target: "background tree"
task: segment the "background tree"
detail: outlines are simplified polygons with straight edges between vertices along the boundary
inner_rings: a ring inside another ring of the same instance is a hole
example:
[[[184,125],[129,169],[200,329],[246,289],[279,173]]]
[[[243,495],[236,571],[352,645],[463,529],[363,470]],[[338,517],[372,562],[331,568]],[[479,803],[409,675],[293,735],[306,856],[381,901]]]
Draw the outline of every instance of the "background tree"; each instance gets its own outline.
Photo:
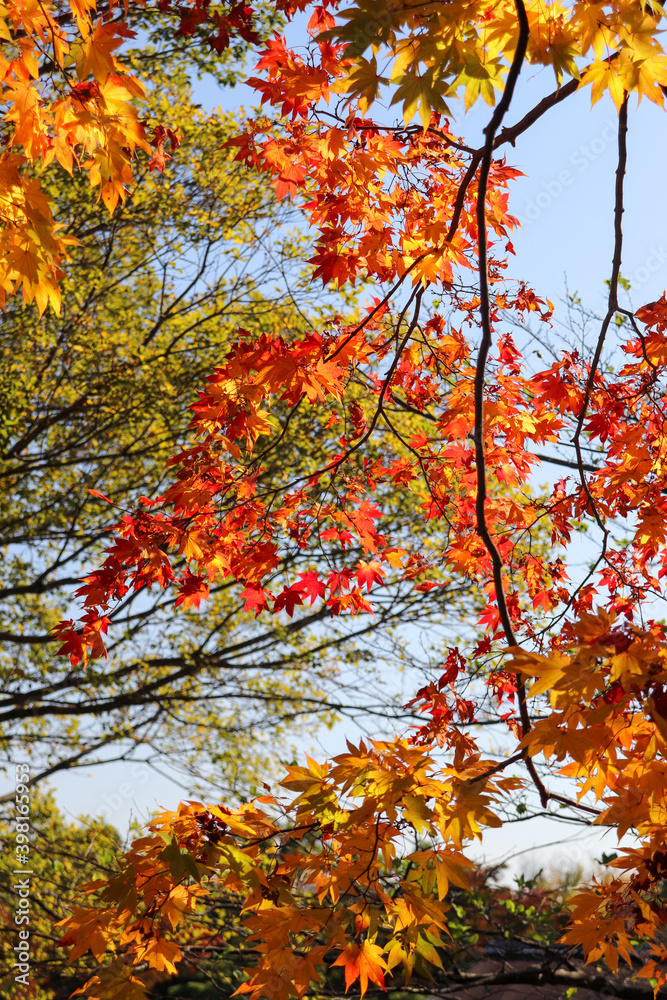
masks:
[[[6,996],[15,996],[19,1000],[32,996],[40,1000],[64,1000],[86,979],[86,971],[95,968],[91,961],[79,963],[79,970],[66,966],[57,944],[60,933],[54,924],[65,916],[80,883],[112,875],[122,840],[115,829],[96,818],[88,818],[82,823],[68,822],[58,808],[52,794],[39,791],[33,795],[31,817],[35,851],[33,862],[36,879],[35,892],[31,900],[30,929],[32,946],[32,966],[29,986],[25,987],[15,981],[17,956],[14,949],[17,942],[16,934],[4,933],[0,945],[0,988]],[[15,887],[20,876],[15,874],[16,863],[14,853],[9,846],[14,843],[15,831],[11,820],[1,818],[0,834],[6,848],[0,856],[0,911],[4,928],[16,931],[15,918],[18,895]]]

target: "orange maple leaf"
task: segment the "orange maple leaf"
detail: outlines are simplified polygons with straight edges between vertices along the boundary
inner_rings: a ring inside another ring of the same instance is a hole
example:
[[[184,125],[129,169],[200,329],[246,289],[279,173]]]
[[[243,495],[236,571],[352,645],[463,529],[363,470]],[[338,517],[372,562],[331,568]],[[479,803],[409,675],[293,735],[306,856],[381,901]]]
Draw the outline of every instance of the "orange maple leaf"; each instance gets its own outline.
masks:
[[[369,980],[384,989],[384,972],[389,968],[382,957],[382,948],[366,940],[360,945],[350,943],[334,962],[332,966],[343,966],[345,974],[346,991],[359,978],[361,995],[363,997],[367,989]]]

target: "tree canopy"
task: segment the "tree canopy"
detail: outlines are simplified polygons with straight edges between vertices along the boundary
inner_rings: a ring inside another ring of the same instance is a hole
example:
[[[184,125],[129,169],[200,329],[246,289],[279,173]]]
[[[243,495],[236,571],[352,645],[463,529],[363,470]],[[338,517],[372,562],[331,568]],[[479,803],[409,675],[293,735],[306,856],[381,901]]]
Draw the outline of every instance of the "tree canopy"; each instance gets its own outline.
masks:
[[[157,759],[238,793],[254,782],[281,740],[288,745],[304,720],[341,713],[401,713],[391,684],[382,687],[378,659],[412,666],[399,633],[412,621],[436,623],[445,604],[462,616],[480,600],[459,583],[433,595],[399,583],[388,589],[373,621],[327,620],[320,611],[301,614],[290,624],[258,621],[229,582],[213,586],[204,605],[194,592],[183,601],[185,613],[173,616],[174,595],[128,594],[111,616],[117,631],[103,670],[93,661],[54,669],[54,627],[67,610],[87,565],[101,552],[119,512],[134,509],[142,496],[157,494],[165,480],[165,461],[186,443],[190,416],[186,406],[241,327],[258,338],[279,322],[286,336],[297,337],[313,322],[325,321],[333,306],[307,283],[302,272],[303,238],[288,204],[278,204],[259,176],[249,177],[224,143],[238,131],[239,121],[229,114],[211,115],[195,105],[186,80],[173,79],[163,58],[152,80],[143,114],[156,118],[166,111],[182,124],[183,151],[162,175],[143,167],[130,198],[109,217],[101,214],[86,179],[49,172],[41,179],[61,227],[78,242],[62,279],[63,303],[58,315],[12,300],[6,305],[0,371],[4,394],[0,518],[3,546],[0,721],[4,756],[10,762],[26,751],[31,754],[34,781],[65,768],[120,758]],[[313,469],[316,457],[302,454],[298,441],[288,438],[275,454],[272,466]],[[410,521],[411,509],[402,495],[388,500],[398,532]],[[288,560],[292,573],[310,566],[297,546]],[[436,663],[444,641],[433,634],[430,654]],[[303,420],[298,428],[300,441],[313,429]]]
[[[169,152],[179,144],[178,131],[142,118],[139,104],[145,93],[145,73],[162,60],[170,60],[175,40],[181,60],[179,77],[186,80],[194,59],[199,70],[229,79],[234,77],[234,64],[210,56],[226,52],[234,35],[231,53],[238,61],[250,42],[257,42],[277,21],[275,11],[257,6],[251,24],[248,9],[241,4],[211,8],[209,2],[171,3],[167,0],[156,5],[84,2],[33,4],[9,3],[3,10],[0,28],[3,43],[2,66],[2,102],[8,107],[3,117],[3,151],[0,163],[0,215],[3,241],[0,277],[2,300],[21,291],[25,302],[35,301],[41,313],[49,303],[56,313],[60,310],[62,267],[74,242],[53,215],[53,203],[41,183],[40,172],[54,163],[66,174],[86,177],[110,213],[124,200],[140,163],[161,170]],[[119,50],[140,32],[147,43],[137,63],[119,55]]]

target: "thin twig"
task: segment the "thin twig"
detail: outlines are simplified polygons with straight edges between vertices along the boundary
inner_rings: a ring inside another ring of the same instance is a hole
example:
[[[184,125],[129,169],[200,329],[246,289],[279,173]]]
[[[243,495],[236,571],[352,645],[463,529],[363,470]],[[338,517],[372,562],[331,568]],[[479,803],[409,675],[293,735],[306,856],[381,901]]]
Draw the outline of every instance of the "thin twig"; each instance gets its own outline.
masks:
[[[496,134],[510,105],[523,62],[530,34],[529,25],[523,0],[514,0],[520,29],[516,49],[502,98],[485,130],[486,140],[480,171],[478,185],[477,215],[480,287],[480,313],[482,336],[475,375],[474,399],[475,403],[475,418],[474,437],[477,478],[477,493],[475,506],[477,532],[491,558],[495,591],[500,620],[505,637],[510,647],[517,644],[509,612],[503,578],[503,561],[488,528],[485,509],[487,494],[484,435],[484,413],[486,364],[493,340],[491,320],[488,263],[488,247],[486,227],[486,196]],[[529,732],[531,727],[526,701],[525,683],[521,675],[516,674],[517,694],[523,737]],[[548,803],[548,794],[531,759],[526,752],[525,757],[526,766],[539,793],[543,809]]]
[[[506,89],[486,129],[486,142],[479,175],[477,209],[480,287],[480,316],[482,335],[475,376],[474,396],[475,410],[474,442],[477,477],[476,516],[477,531],[485,546],[492,562],[494,583],[501,622],[508,644],[516,646],[516,640],[509,614],[503,583],[502,560],[488,529],[485,510],[487,492],[484,435],[484,412],[486,364],[493,340],[490,312],[490,301],[488,263],[488,245],[486,229],[486,195],[496,133],[510,105],[525,54],[529,36],[529,27],[523,0],[516,0],[516,8],[519,21],[519,35],[515,55],[508,75]]]
[[[573,440],[576,452],[581,484],[595,519],[603,534],[602,557],[605,557],[609,533],[598,511],[586,478],[581,447],[581,436],[607,333],[612,319],[619,309],[618,296],[618,285],[620,274],[623,240],[622,226],[624,182],[627,160],[627,111],[629,95],[626,91],[619,113],[618,140],[618,162],[616,172],[614,221],[614,246],[607,312],[603,320],[588,378]]]
[[[501,761],[487,770],[473,778],[467,780],[466,784],[471,785],[487,779],[496,773],[504,769],[508,766],[522,759],[524,755],[525,751],[522,750],[505,760]]]

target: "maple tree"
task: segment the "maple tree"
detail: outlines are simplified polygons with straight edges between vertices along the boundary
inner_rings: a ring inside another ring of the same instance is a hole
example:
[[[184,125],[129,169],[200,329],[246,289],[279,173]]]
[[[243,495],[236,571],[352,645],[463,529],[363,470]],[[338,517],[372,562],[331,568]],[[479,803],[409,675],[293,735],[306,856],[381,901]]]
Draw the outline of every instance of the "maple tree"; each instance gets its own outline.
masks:
[[[32,796],[30,821],[35,845],[31,906],[31,958],[28,984],[14,982],[12,935],[5,934],[0,941],[0,990],[18,999],[65,1000],[96,971],[97,961],[88,949],[70,963],[58,943],[62,931],[53,923],[65,918],[81,884],[96,878],[111,878],[122,843],[116,829],[100,820],[85,815],[72,822],[61,813],[52,794],[36,789]],[[515,954],[526,958],[525,939],[534,939],[528,958],[543,957],[558,947],[556,940],[565,918],[563,903],[567,891],[560,882],[553,884],[542,879],[519,880],[515,889],[495,885],[493,869],[475,871],[469,890],[454,887],[449,896],[452,904],[449,926],[460,952],[457,961],[461,985],[481,984],[490,977],[476,969],[482,942],[492,941],[494,956],[510,960]],[[152,995],[215,997],[222,991],[231,993],[243,983],[243,945],[250,932],[241,919],[241,899],[237,894],[220,889],[209,894],[205,913],[179,926],[179,946],[184,954],[176,980],[154,970],[143,978]],[[0,858],[0,912],[5,927],[11,926],[18,901],[12,851],[5,851]],[[579,967],[557,970],[552,981],[569,986],[584,984],[606,985],[601,975],[585,976]],[[311,991],[318,995],[339,994],[344,985],[344,970],[335,965]],[[12,818],[0,818],[0,834],[8,844],[14,835]],[[416,955],[416,973],[426,971],[427,958]],[[637,990],[627,996],[641,998]]]
[[[465,844],[502,822],[501,814],[517,795],[532,796],[539,808],[635,836],[606,866],[607,874],[573,896],[562,941],[616,971],[621,963],[659,989],[667,980],[664,923],[667,703],[667,634],[655,611],[667,565],[663,464],[667,297],[632,311],[620,299],[627,136],[635,94],[663,106],[667,64],[660,40],[661,7],[651,3],[495,3],[310,5],[303,0],[287,10],[308,12],[311,41],[305,59],[278,36],[266,45],[253,82],[273,116],[257,116],[231,143],[240,161],[273,179],[278,197],[293,196],[315,232],[312,273],[326,284],[373,286],[363,318],[336,317],[292,338],[277,330],[250,337],[242,330],[192,406],[192,441],[170,460],[170,482],[121,519],[105,560],[82,581],[83,617],[55,629],[73,668],[103,658],[114,611],[130,595],[171,586],[177,608],[205,600],[215,580],[238,583],[250,612],[289,618],[303,605],[335,615],[367,614],[388,584],[434,591],[461,577],[486,594],[485,633],[466,649],[451,648],[439,680],[423,686],[413,703],[425,720],[412,734],[350,747],[329,762],[290,767],[279,787],[242,806],[189,803],[160,816],[122,858],[119,874],[89,888],[96,898],[65,921],[63,945],[111,959],[82,991],[92,997],[142,996],[142,969],[173,974],[181,957],[178,929],[216,883],[241,897],[255,961],[238,993],[258,997],[305,996],[323,966],[344,970],[345,986],[383,986],[389,973],[412,973],[418,959],[441,965],[451,933],[449,887],[469,884]],[[509,274],[513,169],[502,155],[558,103],[589,87],[593,102],[608,94],[618,110],[617,163],[610,230],[608,307],[590,354],[564,350],[543,371],[531,369],[517,342],[516,321],[550,324],[552,304]],[[465,725],[477,718],[476,687],[496,694],[513,749],[493,755]],[[524,66],[552,68],[557,88],[515,124],[505,125]],[[439,546],[431,550],[385,521],[386,498],[402,493],[409,497],[415,518],[440,525]],[[571,472],[544,493],[531,490],[539,452],[564,439],[572,445]],[[272,456],[305,417],[317,431],[310,468],[273,467]],[[566,554],[583,525],[600,545],[585,579],[569,581]],[[479,149],[462,139],[457,100],[468,110],[481,98],[493,107]],[[613,358],[604,353],[612,324],[622,338]],[[402,106],[403,122],[388,121],[381,103]],[[552,541],[549,550],[532,545],[545,531]],[[410,851],[410,830],[427,842]]]
[[[233,115],[208,113],[195,106],[182,66],[160,55],[141,114],[157,120],[168,106],[172,121],[182,121],[182,152],[162,175],[143,166],[131,197],[107,220],[85,178],[64,181],[55,168],[41,178],[54,206],[55,219],[78,241],[64,270],[60,316],[11,300],[6,304],[0,362],[2,392],[0,532],[5,546],[0,593],[3,624],[0,634],[0,752],[7,763],[30,756],[34,783],[66,768],[80,768],[111,759],[153,759],[193,774],[202,788],[210,777],[218,787],[241,792],[267,774],[279,745],[287,748],[306,721],[372,710],[381,715],[402,713],[381,685],[380,661],[420,669],[399,645],[398,629],[415,620],[436,626],[445,606],[468,616],[479,601],[461,584],[422,593],[400,584],[386,590],[374,621],[324,619],[321,613],[305,614],[289,628],[246,611],[237,588],[223,584],[174,618],[168,590],[149,603],[132,593],[113,613],[115,639],[103,672],[94,660],[74,668],[65,657],[53,672],[54,625],[66,614],[86,563],[102,553],[120,510],[133,510],[140,496],[158,492],[167,458],[187,440],[188,416],[181,403],[228,347],[239,324],[258,337],[277,321],[295,337],[329,314],[331,306],[300,273],[304,239],[294,229],[294,210],[277,202],[259,175],[250,178],[223,143],[240,128]],[[286,464],[308,470],[297,444],[309,430],[304,421],[274,456],[276,470]],[[412,508],[401,493],[391,502],[396,530],[403,530]],[[290,565],[307,579],[312,560],[296,550]],[[424,530],[423,546],[437,544],[432,531]],[[361,679],[355,668],[368,664]]]

